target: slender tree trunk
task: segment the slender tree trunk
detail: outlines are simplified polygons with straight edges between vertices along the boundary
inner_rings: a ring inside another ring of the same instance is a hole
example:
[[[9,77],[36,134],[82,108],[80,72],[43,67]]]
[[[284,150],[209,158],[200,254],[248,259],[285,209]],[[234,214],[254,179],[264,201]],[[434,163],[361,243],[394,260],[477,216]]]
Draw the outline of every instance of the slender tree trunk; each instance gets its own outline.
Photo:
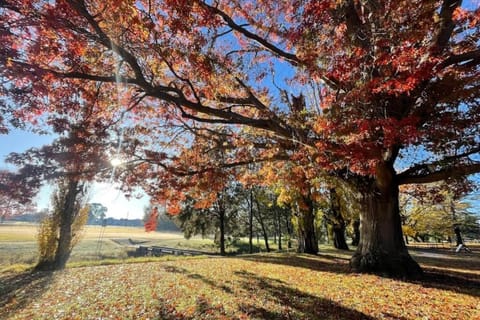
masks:
[[[223,208],[223,206],[220,206],[219,215],[219,221],[220,237],[219,241],[220,249],[220,253],[222,256],[226,255],[225,244],[225,211]]]
[[[276,224],[278,235],[278,250],[282,251],[282,238],[281,221],[281,213],[277,211],[276,212]]]
[[[292,216],[288,215],[286,217],[285,215],[285,220],[288,237],[287,246],[288,249],[291,249],[292,247],[292,240],[293,232],[290,219],[291,217]]]
[[[341,213],[340,204],[336,191],[332,188],[330,191],[330,212],[332,224],[333,234],[333,239],[334,247],[341,250],[349,250],[346,240],[345,235],[346,230],[346,226],[345,222]]]
[[[249,210],[249,253],[252,254],[253,252],[253,191],[254,190],[250,189],[250,193]]]
[[[299,209],[298,216],[298,245],[297,252],[302,253],[317,254],[319,250],[315,230],[315,223],[314,225],[315,217],[313,202],[308,198],[304,196],[304,202],[307,208]]]
[[[256,217],[261,227],[262,232],[264,239],[265,244],[267,253],[268,252],[270,252],[270,249],[268,239],[268,235],[264,221],[262,218],[260,211],[260,206],[258,202],[256,202],[257,208],[257,213]]]
[[[356,219],[357,220],[354,220],[352,225],[353,227],[353,231],[352,246],[358,246],[360,239],[360,220]]]
[[[406,278],[415,278],[421,275],[422,271],[419,265],[411,258],[405,245],[401,227],[401,220],[399,209],[398,195],[399,195],[398,185],[395,180],[395,174],[392,166],[383,165],[377,168],[377,179],[370,179],[368,185],[364,191],[364,206],[360,217],[361,221],[360,230],[360,241],[356,251],[351,260],[351,267],[358,272],[374,273],[388,276]]]
[[[267,230],[266,229],[264,223],[260,223],[261,225],[263,235],[266,248],[266,251],[269,252],[270,252],[270,248],[269,246]]]

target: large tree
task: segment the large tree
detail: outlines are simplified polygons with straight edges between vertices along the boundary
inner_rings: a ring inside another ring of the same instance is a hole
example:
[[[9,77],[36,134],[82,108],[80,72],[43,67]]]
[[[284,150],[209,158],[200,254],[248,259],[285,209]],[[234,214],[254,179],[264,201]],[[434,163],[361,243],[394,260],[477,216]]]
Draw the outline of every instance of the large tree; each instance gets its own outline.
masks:
[[[28,201],[38,192],[40,188],[48,183],[55,183],[58,189],[54,193],[52,197],[53,210],[41,225],[39,234],[40,254],[40,260],[36,268],[44,270],[58,270],[64,268],[69,258],[79,232],[88,219],[88,206],[83,209],[86,186],[92,180],[110,180],[113,174],[110,160],[115,152],[112,128],[114,121],[108,118],[106,113],[99,114],[99,110],[94,105],[85,105],[80,91],[71,107],[54,114],[47,114],[47,120],[43,126],[43,130],[51,130],[58,136],[51,144],[36,148],[32,148],[22,153],[10,153],[6,160],[19,168],[14,172],[5,172],[0,178],[0,187],[3,181],[7,187],[4,192],[11,197]],[[97,211],[104,211],[99,204],[93,204]]]
[[[241,0],[218,1],[182,0],[99,1],[91,0],[35,1],[5,0],[0,2],[0,72],[2,79],[2,111],[13,111],[16,117],[31,118],[45,111],[55,112],[70,107],[68,103],[78,88],[94,88],[104,93],[103,109],[119,108],[133,115],[125,124],[132,127],[130,133],[144,135],[141,140],[132,139],[129,151],[138,151],[143,144],[143,165],[137,167],[137,172],[150,172],[153,184],[154,177],[205,173],[216,161],[207,161],[193,149],[175,153],[179,149],[192,147],[190,136],[215,132],[225,135],[215,124],[242,126],[252,129],[231,128],[225,141],[236,150],[236,159],[222,164],[227,166],[282,157],[306,166],[307,177],[313,166],[350,183],[363,194],[360,243],[351,263],[356,270],[401,276],[416,276],[422,271],[409,255],[403,241],[398,204],[398,187],[403,184],[423,183],[463,176],[480,171],[480,164],[471,159],[479,153],[479,36],[479,9],[470,2],[447,0],[439,1],[323,0],[263,1]],[[112,106],[109,97],[113,91],[118,93],[122,106]],[[407,153],[415,148],[422,149],[421,157],[409,158]],[[309,95],[305,102],[297,96],[300,90]],[[181,132],[185,134],[184,144],[176,138]]]
[[[37,238],[39,247],[40,258],[35,268],[38,270],[59,270],[64,269],[74,247],[80,239],[80,235],[81,231],[88,219],[89,208],[85,207],[85,189],[83,184],[76,179],[71,177],[57,180],[57,188],[52,196],[52,212],[46,216],[40,225]]]

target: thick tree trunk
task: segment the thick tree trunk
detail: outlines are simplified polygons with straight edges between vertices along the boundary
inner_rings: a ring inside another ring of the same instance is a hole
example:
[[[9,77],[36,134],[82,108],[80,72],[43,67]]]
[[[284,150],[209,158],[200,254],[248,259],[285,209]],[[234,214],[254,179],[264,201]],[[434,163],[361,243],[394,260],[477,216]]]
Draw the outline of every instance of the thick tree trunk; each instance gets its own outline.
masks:
[[[315,230],[315,217],[313,203],[310,199],[304,197],[304,201],[307,207],[299,210],[298,215],[298,228],[297,232],[298,236],[298,245],[297,252],[302,253],[317,254],[319,250]]]
[[[360,239],[360,220],[354,220],[353,225],[353,236],[351,245],[354,246],[358,246]]]
[[[364,190],[364,205],[360,217],[361,221],[360,230],[360,241],[356,251],[351,260],[351,266],[354,270],[359,272],[374,273],[387,276],[405,278],[415,278],[421,275],[422,271],[419,265],[411,258],[405,245],[401,227],[401,218],[399,213],[398,194],[399,196],[398,185],[396,182],[393,168],[385,165],[377,169],[377,179],[370,179],[369,187]]]
[[[61,219],[59,238],[58,244],[57,251],[55,255],[55,270],[59,270],[64,269],[69,258],[71,253],[72,247],[72,225],[74,221],[76,212],[75,211],[76,198],[79,192],[78,184],[80,184],[75,180],[71,180],[68,185],[68,191],[66,195],[63,213]]]

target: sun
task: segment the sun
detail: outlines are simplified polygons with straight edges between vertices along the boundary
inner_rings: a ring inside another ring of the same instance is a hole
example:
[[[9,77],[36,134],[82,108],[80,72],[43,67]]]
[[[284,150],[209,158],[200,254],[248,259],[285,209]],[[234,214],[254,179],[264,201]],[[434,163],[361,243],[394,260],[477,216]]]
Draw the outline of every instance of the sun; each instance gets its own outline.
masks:
[[[115,158],[115,157],[111,159],[110,162],[113,167],[116,167],[122,164],[122,160],[118,158]]]

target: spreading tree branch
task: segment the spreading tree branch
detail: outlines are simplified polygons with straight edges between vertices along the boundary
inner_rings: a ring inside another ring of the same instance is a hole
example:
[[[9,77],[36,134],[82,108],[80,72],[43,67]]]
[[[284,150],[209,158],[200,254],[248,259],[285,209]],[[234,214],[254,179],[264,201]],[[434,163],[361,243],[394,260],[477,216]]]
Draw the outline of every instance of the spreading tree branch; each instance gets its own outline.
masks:
[[[449,178],[456,178],[478,173],[480,172],[480,163],[471,163],[473,164],[468,164],[449,167],[442,170],[434,171],[434,172],[408,176],[399,175],[399,185],[409,184],[413,184],[430,183],[445,180]]]
[[[461,154],[444,158],[440,160],[428,163],[419,164],[408,169],[398,174],[397,176],[399,184],[429,183],[443,180],[450,178],[460,177],[480,172],[480,163],[467,158],[470,156],[480,152],[480,147],[478,147]]]
[[[461,6],[462,0],[444,0],[439,14],[440,18],[439,30],[438,31],[434,44],[442,52],[447,46],[453,32],[455,24],[452,18],[453,17],[453,13],[457,8]]]
[[[200,1],[200,4],[215,14],[221,17],[230,28],[238,32],[247,38],[252,40],[256,42],[277,56],[282,58],[296,66],[301,63],[300,59],[295,55],[291,53],[285,51],[276,46],[267,40],[252,32],[251,32],[244,27],[244,25],[237,24],[228,14],[221,10],[217,7],[212,6],[208,4],[204,1]]]

